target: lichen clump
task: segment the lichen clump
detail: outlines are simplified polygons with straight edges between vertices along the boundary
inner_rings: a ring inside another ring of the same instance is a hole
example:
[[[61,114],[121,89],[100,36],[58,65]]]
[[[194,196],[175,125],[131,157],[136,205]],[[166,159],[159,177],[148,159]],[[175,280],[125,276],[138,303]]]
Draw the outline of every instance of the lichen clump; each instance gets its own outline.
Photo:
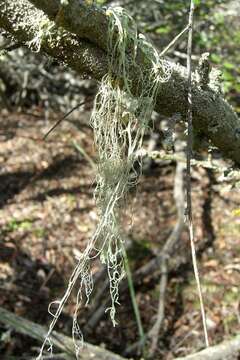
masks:
[[[91,120],[94,131],[95,142],[97,147],[99,159],[97,183],[95,194],[96,202],[100,212],[99,234],[101,259],[107,264],[110,283],[110,289],[112,302],[109,310],[112,321],[115,326],[115,305],[118,301],[118,285],[123,276],[123,267],[122,246],[124,246],[124,239],[122,235],[121,224],[122,213],[125,209],[125,200],[129,187],[136,183],[139,174],[135,171],[136,155],[141,147],[144,133],[148,127],[155,104],[157,92],[160,82],[167,81],[171,73],[164,60],[160,59],[157,52],[144,36],[138,34],[136,24],[126,11],[121,8],[110,8],[106,11],[110,21],[108,45],[109,49],[109,63],[108,72],[102,80],[96,98]],[[138,53],[140,50],[150,60],[147,69],[141,69],[137,62]],[[133,78],[134,72],[137,77],[137,82]]]
[[[35,35],[28,43],[28,45],[31,50],[35,52],[40,52],[42,45],[43,42],[47,39],[51,39],[52,37],[52,32],[55,27],[55,23],[54,22],[49,20],[48,18],[43,12],[39,11],[39,19],[37,19],[38,27]]]
[[[91,261],[97,257],[107,266],[110,286],[111,304],[107,310],[115,327],[116,305],[119,299],[118,286],[124,274],[124,263],[123,259],[124,241],[122,226],[122,217],[126,204],[126,198],[129,188],[137,183],[139,171],[135,171],[138,151],[141,147],[145,131],[148,127],[155,104],[158,88],[162,82],[167,82],[171,74],[171,69],[165,61],[160,58],[156,50],[144,36],[138,33],[136,24],[130,15],[121,7],[107,8],[106,14],[109,19],[108,46],[109,60],[108,72],[102,80],[96,97],[91,119],[98,156],[98,169],[96,179],[95,199],[99,212],[99,222],[96,230],[89,242],[87,247],[79,259],[71,277],[65,295],[57,304],[57,311],[53,314],[53,319],[38,358],[41,359],[42,353],[47,342],[51,348],[50,336],[58,318],[76,282],[80,281],[76,308],[73,319],[73,329],[72,333],[77,355],[79,354],[80,346],[78,340],[82,341],[82,334],[77,321],[78,310],[84,298],[88,301],[93,287],[91,271]],[[147,59],[144,69],[138,63],[138,58]]]

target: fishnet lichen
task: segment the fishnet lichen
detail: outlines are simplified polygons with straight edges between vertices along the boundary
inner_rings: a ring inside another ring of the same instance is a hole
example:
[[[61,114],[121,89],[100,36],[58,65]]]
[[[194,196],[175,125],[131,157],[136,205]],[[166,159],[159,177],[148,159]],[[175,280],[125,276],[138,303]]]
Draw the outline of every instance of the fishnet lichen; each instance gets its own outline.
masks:
[[[99,213],[99,223],[95,232],[78,262],[69,281],[68,287],[63,297],[57,304],[57,310],[54,314],[45,340],[38,358],[40,360],[46,344],[49,343],[51,348],[50,335],[63,308],[76,282],[80,279],[80,285],[77,297],[77,303],[74,315],[72,332],[77,356],[78,356],[83,337],[77,321],[77,314],[83,300],[83,293],[88,301],[93,287],[90,265],[91,260],[97,257],[107,266],[110,286],[111,303],[108,309],[113,325],[116,326],[116,306],[119,302],[119,294],[118,290],[119,284],[124,274],[123,258],[124,240],[121,222],[126,203],[126,197],[129,188],[137,183],[139,171],[135,171],[135,164],[138,160],[136,155],[142,144],[144,133],[148,126],[155,103],[159,84],[168,80],[171,74],[171,69],[164,60],[159,57],[157,52],[144,36],[138,33],[136,24],[129,14],[121,7],[108,8],[106,13],[109,18],[109,32],[108,43],[109,61],[108,72],[102,80],[96,97],[91,119],[96,147],[98,152],[98,170],[96,180],[95,198]],[[137,59],[141,52],[148,56],[149,62],[143,70],[138,64]],[[137,80],[130,77],[133,72],[138,74]]]
[[[138,36],[136,24],[130,16],[121,8],[109,8],[107,12],[110,19],[110,28],[108,41],[110,58],[109,65],[109,71],[103,79],[96,97],[94,109],[92,115],[92,124],[99,157],[99,163],[96,189],[95,194],[96,202],[100,211],[100,238],[102,242],[101,254],[108,267],[112,303],[109,309],[113,325],[115,325],[115,305],[118,301],[118,285],[123,275],[122,270],[122,255],[121,216],[124,209],[124,201],[128,188],[137,182],[137,174],[134,168],[137,152],[142,145],[144,131],[148,126],[155,103],[156,93],[160,82],[167,80],[170,74],[170,69],[166,68],[164,60],[159,59],[157,52],[143,36]],[[137,63],[138,49],[147,53],[152,63],[151,68],[147,71],[141,70]],[[139,76],[137,84],[133,84],[133,80],[129,76],[130,70],[135,67]],[[135,90],[137,97],[132,94],[132,86],[138,86]]]

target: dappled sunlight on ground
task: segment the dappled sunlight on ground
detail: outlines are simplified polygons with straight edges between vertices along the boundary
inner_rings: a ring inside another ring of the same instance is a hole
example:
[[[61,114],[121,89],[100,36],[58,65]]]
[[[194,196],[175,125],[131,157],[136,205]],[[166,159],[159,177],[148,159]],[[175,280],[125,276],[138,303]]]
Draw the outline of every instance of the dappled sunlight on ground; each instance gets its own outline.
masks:
[[[32,320],[44,324],[48,321],[47,307],[49,302],[58,298],[63,294],[69,276],[75,264],[75,258],[85,247],[96,226],[98,218],[93,198],[94,182],[94,171],[87,158],[80,153],[73,144],[73,140],[95,161],[92,132],[87,126],[83,126],[82,131],[76,130],[72,125],[63,124],[45,142],[40,139],[53,122],[47,122],[40,117],[17,114],[2,115],[0,134],[2,142],[0,152],[1,167],[0,172],[0,223],[1,229],[0,252],[0,305]],[[206,245],[199,260],[199,264],[206,307],[211,343],[217,342],[239,332],[239,292],[238,287],[240,279],[240,216],[237,211],[240,206],[240,195],[238,190],[223,189],[221,185],[203,169],[193,170],[193,191],[195,231],[197,244],[205,241]],[[126,212],[125,227],[127,234],[137,243],[133,252],[129,251],[129,259],[132,270],[136,269],[161,251],[161,247],[170,233],[176,221],[176,210],[173,197],[173,188],[175,168],[173,164],[162,163],[154,166],[141,177],[137,190],[131,190],[129,197],[129,208]],[[159,360],[163,355],[168,359],[194,351],[203,346],[202,328],[195,284],[191,263],[182,266],[178,272],[171,274],[166,296],[166,315],[162,335],[160,339]],[[121,294],[121,305],[118,309],[118,326],[113,330],[108,317],[104,315],[97,326],[87,336],[87,340],[97,343],[105,343],[108,348],[120,352],[137,339],[137,329],[128,292]],[[137,286],[137,298],[146,332],[153,324],[158,304],[158,277],[149,276],[143,279],[141,285]],[[61,330],[70,333],[71,319],[75,297],[66,307],[58,325]],[[175,254],[185,254],[189,246],[187,234],[184,231]],[[81,310],[80,322],[83,326],[88,318],[88,308]],[[22,346],[14,339],[11,350],[13,353]],[[99,269],[99,262],[92,267],[95,275]],[[30,348],[36,344],[28,340]],[[211,191],[209,185],[210,181],[214,183]]]

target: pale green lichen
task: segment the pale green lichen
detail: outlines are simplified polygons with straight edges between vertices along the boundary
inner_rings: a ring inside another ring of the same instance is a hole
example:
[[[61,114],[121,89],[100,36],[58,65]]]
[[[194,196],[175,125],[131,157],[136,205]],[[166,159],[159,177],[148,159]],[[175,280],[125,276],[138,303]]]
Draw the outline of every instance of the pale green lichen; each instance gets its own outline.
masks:
[[[133,164],[137,161],[136,155],[141,147],[144,133],[148,127],[155,104],[157,91],[160,83],[168,80],[171,73],[170,69],[162,59],[160,59],[156,50],[142,34],[138,35],[136,24],[123,8],[110,8],[106,11],[110,21],[109,40],[108,38],[110,60],[108,72],[102,81],[96,99],[91,121],[94,131],[95,142],[98,150],[99,160],[97,183],[95,194],[96,202],[100,211],[99,237],[101,244],[100,250],[108,269],[110,284],[110,290],[112,302],[109,311],[114,326],[115,324],[115,306],[118,302],[118,285],[123,276],[123,262],[122,245],[124,241],[121,228],[121,219],[125,206],[124,200],[129,188],[136,183],[138,175]],[[150,66],[148,70],[142,70],[137,63],[137,55],[139,49],[148,55]],[[134,84],[137,97],[132,94],[133,82],[129,75],[134,67],[139,76],[138,81]],[[128,55],[131,51],[131,61]]]
[[[210,73],[210,80],[209,85],[212,90],[218,95],[221,95],[223,93],[222,88],[222,74],[221,70],[217,69],[218,68],[213,68]]]
[[[35,19],[38,25],[35,36],[29,41],[27,45],[29,46],[31,50],[36,52],[40,52],[42,45],[42,44],[47,38],[50,43],[52,38],[53,40],[53,29],[55,28],[55,24],[54,22],[49,20],[48,17],[41,12],[39,12],[39,19]]]
[[[82,303],[84,292],[87,302],[92,290],[92,279],[90,267],[90,261],[98,257],[107,267],[110,286],[111,304],[108,310],[114,326],[116,325],[116,306],[119,302],[118,286],[124,274],[123,258],[124,240],[121,220],[125,209],[125,201],[129,188],[137,183],[139,173],[135,169],[135,164],[137,160],[137,154],[142,145],[143,138],[145,131],[148,127],[155,104],[159,84],[168,80],[171,74],[171,69],[165,61],[159,57],[155,49],[143,35],[139,35],[135,23],[125,10],[117,7],[108,9],[106,14],[109,18],[108,47],[109,58],[108,71],[102,80],[96,97],[91,119],[91,123],[94,131],[94,138],[98,153],[98,170],[96,180],[95,200],[99,211],[99,222],[95,232],[78,262],[71,277],[66,291],[63,297],[57,304],[57,311],[55,312],[38,359],[41,359],[44,348],[47,343],[51,344],[50,335],[65,304],[76,282],[80,277],[80,287],[78,292],[76,309],[74,313],[72,334],[78,356],[82,341],[82,334],[77,321],[78,310]],[[137,59],[139,51],[148,55],[149,62],[145,68],[138,65]],[[130,77],[132,70],[139,75],[137,80]],[[131,92],[134,86],[134,94]],[[76,340],[80,340],[80,344]]]

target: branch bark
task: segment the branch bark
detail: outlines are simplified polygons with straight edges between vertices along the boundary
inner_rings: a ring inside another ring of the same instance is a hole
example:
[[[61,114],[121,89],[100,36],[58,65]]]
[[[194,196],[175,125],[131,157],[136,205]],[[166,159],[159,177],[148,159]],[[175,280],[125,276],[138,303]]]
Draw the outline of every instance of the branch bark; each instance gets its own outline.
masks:
[[[74,35],[56,26],[55,28],[51,29],[51,33],[43,37],[41,41],[41,52],[45,53],[60,62],[68,65],[83,77],[91,77],[100,80],[107,71],[107,58],[105,53],[99,48],[93,45],[88,41],[84,40],[80,40]],[[11,0],[0,0],[0,28],[4,29],[11,34],[22,43],[29,44],[38,34],[43,21],[46,27],[46,19],[41,11],[37,9],[26,0],[22,0],[18,2]]]
[[[0,307],[0,322],[7,325],[12,327],[18,332],[22,334],[27,335],[31,337],[42,342],[44,340],[47,330],[42,326],[25,319],[14,314]],[[105,349],[92,345],[88,343],[85,343],[82,349],[81,354],[81,360],[124,360],[124,358]],[[75,359],[75,351],[72,339],[55,331],[53,331],[51,338],[53,345],[61,351],[69,355],[69,358]]]
[[[184,357],[177,358],[174,360],[229,360],[236,360],[239,358],[240,350],[240,337],[239,335],[232,339],[233,340],[226,341],[218,345],[209,347],[197,353]]]
[[[105,12],[102,8],[94,6],[87,5],[84,1],[74,0],[69,1],[64,5],[58,0],[31,0],[29,1],[39,9],[45,12],[49,17],[49,19],[54,20],[58,26],[62,26],[67,30],[79,36],[79,38],[88,40],[92,43],[104,50],[108,49],[107,48],[107,42],[108,20]]]
[[[106,49],[107,45],[108,17],[104,9],[86,5],[77,0],[69,1],[66,6],[61,5],[60,0],[31,0],[34,6],[26,0],[17,1],[11,0],[0,0],[0,27],[11,33],[20,42],[27,42],[33,39],[39,29],[38,19],[41,18],[41,12],[35,6],[41,8],[57,24],[56,28],[51,36],[46,36],[41,46],[41,51],[60,61],[65,63],[82,75],[100,80],[107,71],[108,62]],[[240,165],[240,121],[230,105],[218,94],[210,89],[202,89],[195,78],[193,80],[192,92],[193,98],[193,127],[208,138],[222,151],[223,155],[233,160],[236,164]],[[169,63],[172,69],[172,74],[170,80],[159,87],[158,95],[155,110],[167,116],[171,116],[179,112],[184,120],[187,110],[186,96],[187,92],[187,77],[185,68],[175,64]],[[140,66],[147,66],[149,59],[140,52],[138,60]],[[138,79],[134,69],[131,78]],[[61,27],[66,28],[65,32]]]

